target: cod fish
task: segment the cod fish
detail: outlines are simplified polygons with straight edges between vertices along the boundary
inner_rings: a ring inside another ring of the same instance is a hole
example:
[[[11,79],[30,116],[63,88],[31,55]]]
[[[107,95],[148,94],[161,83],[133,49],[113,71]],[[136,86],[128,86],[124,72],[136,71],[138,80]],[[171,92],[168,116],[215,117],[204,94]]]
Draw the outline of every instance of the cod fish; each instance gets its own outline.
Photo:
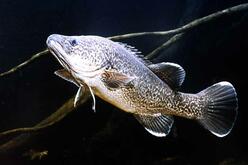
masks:
[[[134,47],[119,42],[115,42],[103,37],[97,36],[67,36],[56,34],[51,34],[46,41],[49,50],[56,58],[63,67],[63,69],[56,71],[55,74],[66,80],[71,82],[79,87],[74,103],[76,107],[86,89],[91,93],[93,100],[93,108],[95,111],[95,95],[124,111],[132,114],[145,129],[150,133],[158,137],[163,137],[169,134],[174,121],[172,116],[178,116],[198,121],[202,126],[218,137],[223,137],[230,133],[236,120],[238,103],[235,89],[231,83],[225,81],[217,83],[195,94],[185,93],[177,91],[184,81],[185,75],[185,70],[179,65],[174,63],[164,62],[153,64],[145,59]]]

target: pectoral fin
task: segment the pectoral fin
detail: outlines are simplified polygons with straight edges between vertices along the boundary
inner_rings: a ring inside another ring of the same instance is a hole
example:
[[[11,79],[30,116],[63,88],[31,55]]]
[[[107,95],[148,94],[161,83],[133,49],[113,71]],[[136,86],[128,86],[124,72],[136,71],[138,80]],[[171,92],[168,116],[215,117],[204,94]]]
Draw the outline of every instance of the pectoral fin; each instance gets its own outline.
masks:
[[[133,77],[126,75],[122,73],[120,73],[113,71],[105,71],[103,74],[102,72],[101,79],[107,87],[112,88],[117,88],[122,87],[128,85],[131,81],[135,79],[135,77]]]
[[[139,123],[143,125],[146,130],[153,135],[159,137],[164,137],[169,134],[170,131],[174,121],[172,116],[166,115],[157,114],[153,116],[151,115],[138,115],[136,114],[134,115],[139,122]]]
[[[163,62],[161,63],[149,65],[150,70],[152,70],[157,76],[168,84],[172,89],[176,89],[180,87],[182,84],[185,78],[185,72],[183,68],[180,65],[172,63],[166,62],[168,63]]]
[[[58,70],[54,72],[55,74],[56,75],[65,80],[73,83],[78,86],[79,86],[79,85],[71,74],[65,69],[60,69],[62,70]]]

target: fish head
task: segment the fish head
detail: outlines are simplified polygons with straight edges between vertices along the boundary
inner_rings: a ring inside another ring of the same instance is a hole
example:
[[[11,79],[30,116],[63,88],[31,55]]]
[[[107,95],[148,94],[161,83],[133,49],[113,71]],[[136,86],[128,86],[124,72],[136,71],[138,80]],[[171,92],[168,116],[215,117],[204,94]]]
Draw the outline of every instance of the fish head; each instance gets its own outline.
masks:
[[[85,75],[88,73],[94,72],[106,66],[107,62],[107,57],[102,48],[102,47],[98,45],[101,45],[98,40],[94,37],[82,36],[66,36],[57,34],[53,34],[48,37],[48,38],[46,42],[49,50],[57,59],[63,67],[73,73],[73,72],[78,74]]]

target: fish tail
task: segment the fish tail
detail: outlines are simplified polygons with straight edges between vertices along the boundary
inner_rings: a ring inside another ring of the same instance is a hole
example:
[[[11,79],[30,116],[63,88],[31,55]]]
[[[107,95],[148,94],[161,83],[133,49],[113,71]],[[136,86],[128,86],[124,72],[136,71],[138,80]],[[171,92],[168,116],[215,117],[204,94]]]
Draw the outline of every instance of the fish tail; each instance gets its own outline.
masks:
[[[235,89],[231,83],[223,81],[215,84],[198,93],[197,95],[204,99],[205,105],[202,109],[203,111],[203,115],[199,120],[200,123],[208,130],[215,135],[219,137],[223,137],[229,134],[231,131],[234,125],[237,115],[238,102],[237,95]]]

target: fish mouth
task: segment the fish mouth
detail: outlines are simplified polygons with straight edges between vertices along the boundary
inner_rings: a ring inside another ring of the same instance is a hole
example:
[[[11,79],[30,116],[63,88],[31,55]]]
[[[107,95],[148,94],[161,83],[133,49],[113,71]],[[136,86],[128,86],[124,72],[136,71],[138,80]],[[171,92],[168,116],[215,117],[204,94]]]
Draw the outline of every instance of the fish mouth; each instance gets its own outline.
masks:
[[[66,55],[65,51],[64,51],[62,46],[59,44],[60,43],[48,38],[47,43],[49,51],[52,53],[62,66],[63,66],[67,69],[70,70],[72,69],[68,63],[67,61],[66,63],[66,58],[65,60]]]

